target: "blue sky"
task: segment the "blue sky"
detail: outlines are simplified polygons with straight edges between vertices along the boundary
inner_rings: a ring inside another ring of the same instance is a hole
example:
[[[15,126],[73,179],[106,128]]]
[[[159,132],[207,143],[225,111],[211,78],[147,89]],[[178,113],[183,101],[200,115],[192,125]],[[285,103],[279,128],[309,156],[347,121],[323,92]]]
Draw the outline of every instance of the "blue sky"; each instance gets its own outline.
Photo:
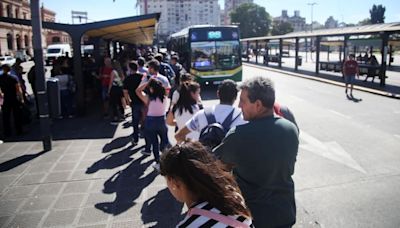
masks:
[[[283,9],[288,10],[289,15],[293,15],[293,10],[300,10],[301,16],[306,18],[307,23],[310,23],[311,13],[310,7],[307,3],[315,2],[313,19],[323,24],[330,15],[340,22],[355,23],[365,18],[369,17],[369,10],[373,4],[381,4],[387,8],[385,14],[386,18],[385,22],[400,22],[400,0],[383,0],[379,1],[373,0],[254,0],[255,3],[265,7],[267,12],[274,17],[280,15]],[[71,11],[88,11],[89,21],[96,21],[136,15],[140,12],[135,8],[136,0],[103,0],[69,0],[65,1],[53,0],[41,0],[45,7],[56,12],[56,21],[63,23],[71,23]],[[223,7],[223,0],[219,0],[220,5]]]

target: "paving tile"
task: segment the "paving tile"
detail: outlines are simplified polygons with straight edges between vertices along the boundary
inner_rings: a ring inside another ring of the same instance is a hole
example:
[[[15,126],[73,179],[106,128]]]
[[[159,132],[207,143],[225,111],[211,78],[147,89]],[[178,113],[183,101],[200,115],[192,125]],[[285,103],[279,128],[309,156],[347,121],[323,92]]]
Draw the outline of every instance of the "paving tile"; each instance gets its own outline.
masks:
[[[12,184],[19,176],[17,175],[9,175],[7,176],[0,176],[0,193],[2,192]]]
[[[52,168],[54,164],[53,162],[45,162],[41,163],[35,163],[29,167],[28,172],[28,173],[32,174],[39,173],[45,173],[49,172]]]
[[[0,216],[0,227],[4,227],[3,226],[5,227],[6,223],[8,223],[8,222],[11,217],[12,216]]]
[[[95,178],[95,175],[93,174],[88,174],[87,175],[86,170],[76,170],[72,175],[71,180],[86,180]]]
[[[54,211],[53,209],[43,223],[43,227],[63,226],[71,226],[73,223],[78,213],[78,210],[60,210]]]
[[[33,213],[28,213],[20,214],[16,215],[9,225],[6,226],[8,227],[28,228],[37,227],[45,213],[46,212],[31,212]]]
[[[80,161],[81,160],[81,156],[83,155],[79,154],[70,154],[66,153],[62,158],[61,161],[76,162]]]
[[[100,203],[109,202],[114,202],[115,198],[115,194],[111,194],[97,193],[90,193],[86,202],[85,201],[85,206],[93,206]]]
[[[84,193],[88,192],[91,182],[89,181],[77,181],[75,182],[67,183],[62,193],[63,194],[80,193]]]
[[[24,185],[37,184],[41,183],[42,180],[46,174],[45,173],[42,173],[38,174],[25,174],[17,183],[17,185]]]
[[[18,209],[22,204],[24,201],[24,199],[19,199],[9,200],[8,199],[0,201],[0,215],[2,216],[9,215],[13,215]]]
[[[94,162],[92,161],[81,161],[78,165],[76,169],[77,170],[85,170],[85,171],[90,167],[92,166]]]
[[[58,195],[58,194],[62,188],[63,187],[63,183],[51,183],[49,184],[41,184],[36,190],[33,195],[36,196],[49,196]]]
[[[88,145],[85,145],[81,146],[70,146],[66,151],[67,154],[72,153],[78,153],[82,154],[85,153],[87,146]]]
[[[77,228],[106,228],[107,226],[107,224],[98,224],[94,225],[90,225],[84,226],[80,226]]]
[[[1,198],[5,199],[15,199],[28,198],[34,194],[32,193],[36,187],[35,185],[29,185],[27,186],[20,186],[12,187],[8,189],[6,194]]]
[[[69,177],[71,172],[69,171],[63,171],[61,172],[53,172],[48,175],[44,181],[46,183],[56,182],[60,182],[69,180]]]
[[[86,194],[75,194],[71,195],[64,195],[59,197],[55,205],[54,206],[55,209],[69,209],[78,208],[83,204],[83,200],[86,198]]]
[[[143,225],[142,221],[138,220],[136,220],[134,221],[115,222],[113,223],[112,224],[111,228],[126,228],[137,227],[141,227]]]
[[[72,171],[76,165],[76,162],[59,162],[53,169],[53,171]]]
[[[81,225],[89,225],[98,223],[107,222],[108,219],[110,215],[100,210],[90,207],[92,208],[84,208],[80,217],[78,224]]]
[[[55,201],[56,197],[50,196],[43,196],[41,197],[29,198],[25,203],[21,210],[23,212],[33,211],[44,210],[48,210],[51,206],[54,201]]]
[[[91,192],[95,192],[100,193],[98,192],[103,192],[105,180],[97,179],[99,180],[96,180],[92,181],[92,184],[89,191]]]
[[[23,164],[22,164],[18,166],[14,167],[13,168],[9,167],[9,170],[5,171],[2,171],[1,174],[2,176],[13,175],[20,175],[24,173],[29,166],[28,162]],[[0,164],[0,168],[2,165],[3,164]]]

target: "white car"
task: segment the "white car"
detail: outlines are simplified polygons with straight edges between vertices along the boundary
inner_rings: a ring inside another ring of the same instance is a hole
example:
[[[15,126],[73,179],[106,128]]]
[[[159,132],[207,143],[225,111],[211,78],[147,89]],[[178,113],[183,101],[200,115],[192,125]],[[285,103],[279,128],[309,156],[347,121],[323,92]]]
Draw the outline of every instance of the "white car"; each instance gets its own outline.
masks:
[[[8,64],[9,66],[13,66],[11,65],[15,64],[16,60],[14,57],[10,56],[0,56],[0,59],[1,65]]]

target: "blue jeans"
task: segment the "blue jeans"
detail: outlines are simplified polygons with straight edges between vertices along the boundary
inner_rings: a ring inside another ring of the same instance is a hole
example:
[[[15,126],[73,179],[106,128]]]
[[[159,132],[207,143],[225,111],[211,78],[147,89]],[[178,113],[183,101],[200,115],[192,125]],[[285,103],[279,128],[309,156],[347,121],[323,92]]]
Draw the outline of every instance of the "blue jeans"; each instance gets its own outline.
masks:
[[[72,109],[73,103],[73,94],[71,94],[69,90],[60,90],[61,111],[62,116],[66,117],[70,115],[72,115],[73,111]]]
[[[137,105],[131,104],[132,116],[132,120],[133,132],[132,136],[134,141],[137,142],[138,142],[139,136],[139,123],[142,116],[142,113],[143,105]]]
[[[168,143],[167,132],[167,128],[165,120],[165,116],[161,116],[157,117],[147,116],[145,120],[145,126],[144,130],[146,138],[149,140],[149,144],[152,145],[152,149],[154,157],[156,162],[159,162],[159,156],[160,158],[159,152],[160,150],[164,150]],[[160,137],[160,143],[158,138],[158,137]]]

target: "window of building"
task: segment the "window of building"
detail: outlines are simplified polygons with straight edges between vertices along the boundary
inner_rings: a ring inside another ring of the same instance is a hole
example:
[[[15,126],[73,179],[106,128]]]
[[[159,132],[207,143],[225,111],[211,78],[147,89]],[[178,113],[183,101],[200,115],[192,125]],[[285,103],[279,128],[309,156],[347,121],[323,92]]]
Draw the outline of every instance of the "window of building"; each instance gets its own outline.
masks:
[[[0,17],[1,17],[5,16],[3,14],[3,4],[0,4]]]
[[[29,46],[29,39],[27,35],[25,35],[24,38],[24,46],[27,47]]]
[[[27,13],[25,11],[23,14],[23,19],[27,19]]]
[[[11,34],[9,33],[5,36],[7,36],[7,46],[9,50],[13,50],[13,38]]]
[[[21,44],[21,40],[22,42],[21,37],[18,33],[16,36],[16,44],[17,48],[16,46],[17,50],[21,50],[22,49]]]
[[[15,10],[15,18],[19,18],[19,10],[17,7]]]
[[[7,11],[7,17],[12,17],[12,6],[11,5],[7,5],[6,9]]]

